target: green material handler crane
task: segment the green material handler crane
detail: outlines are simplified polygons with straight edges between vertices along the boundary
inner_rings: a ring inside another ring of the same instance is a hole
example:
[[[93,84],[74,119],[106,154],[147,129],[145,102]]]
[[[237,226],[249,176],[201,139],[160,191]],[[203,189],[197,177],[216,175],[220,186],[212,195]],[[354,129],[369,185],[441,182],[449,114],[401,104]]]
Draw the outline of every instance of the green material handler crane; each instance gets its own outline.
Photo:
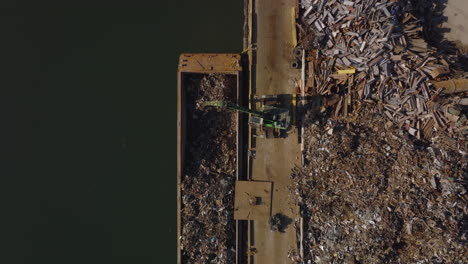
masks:
[[[231,111],[236,111],[249,114],[249,125],[259,128],[265,128],[277,130],[288,130],[290,127],[290,114],[288,109],[279,108],[267,105],[262,104],[259,108],[254,110],[243,107],[236,104],[224,101],[206,101],[203,106],[211,106],[224,108]]]

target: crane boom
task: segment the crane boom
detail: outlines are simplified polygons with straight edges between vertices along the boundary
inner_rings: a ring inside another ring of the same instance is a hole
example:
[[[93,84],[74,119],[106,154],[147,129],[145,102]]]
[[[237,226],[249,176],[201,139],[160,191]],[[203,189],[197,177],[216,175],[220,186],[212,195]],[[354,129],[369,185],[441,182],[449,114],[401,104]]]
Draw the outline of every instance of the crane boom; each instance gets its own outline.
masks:
[[[290,120],[289,114],[289,110],[270,106],[262,105],[260,110],[249,109],[230,102],[222,101],[207,101],[203,102],[204,106],[212,106],[219,107],[227,109],[231,111],[235,111],[250,114],[251,116],[249,123],[253,125],[258,125],[266,127],[275,128],[284,130],[288,129]]]

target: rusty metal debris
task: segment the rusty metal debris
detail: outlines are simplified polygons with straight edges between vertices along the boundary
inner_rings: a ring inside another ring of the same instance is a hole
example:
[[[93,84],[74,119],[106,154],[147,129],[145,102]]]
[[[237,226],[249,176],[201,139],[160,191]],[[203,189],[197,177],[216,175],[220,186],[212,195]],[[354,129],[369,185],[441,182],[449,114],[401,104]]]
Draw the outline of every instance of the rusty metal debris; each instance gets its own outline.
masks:
[[[468,241],[466,187],[468,176],[466,159],[459,152],[447,151],[431,146],[416,145],[410,136],[384,119],[369,111],[362,111],[352,124],[331,120],[325,117],[308,126],[305,132],[305,155],[306,165],[295,169],[291,177],[295,183],[291,191],[298,201],[304,221],[304,263],[467,263],[466,245]]]
[[[271,231],[280,231],[281,227],[281,216],[278,214],[276,214],[272,216],[271,215],[268,221],[269,226]]]
[[[437,44],[432,31],[436,22],[435,0],[419,1],[391,0],[301,0],[298,24],[299,44],[307,53],[304,64],[307,68],[305,91],[308,95],[324,97],[321,110],[306,112],[304,120],[304,166],[296,168],[291,175],[294,185],[291,190],[297,198],[303,219],[304,263],[468,263],[467,250],[467,202],[466,198],[468,135],[466,76],[460,61],[460,52]]]
[[[289,218],[283,214],[279,213],[276,213],[276,214],[269,217],[268,222],[269,226],[271,231],[284,232],[285,228],[291,223],[292,223],[292,219]]]
[[[195,74],[186,76],[187,92],[187,136],[185,165],[181,185],[182,202],[181,221],[181,247],[183,263],[235,263],[235,224],[233,216],[234,196],[234,185],[236,177],[236,139],[235,131],[236,123],[234,113],[224,111],[220,111],[215,108],[207,109],[203,108],[203,102],[213,100],[227,100],[235,98],[234,89],[237,81],[235,75],[209,74]]]

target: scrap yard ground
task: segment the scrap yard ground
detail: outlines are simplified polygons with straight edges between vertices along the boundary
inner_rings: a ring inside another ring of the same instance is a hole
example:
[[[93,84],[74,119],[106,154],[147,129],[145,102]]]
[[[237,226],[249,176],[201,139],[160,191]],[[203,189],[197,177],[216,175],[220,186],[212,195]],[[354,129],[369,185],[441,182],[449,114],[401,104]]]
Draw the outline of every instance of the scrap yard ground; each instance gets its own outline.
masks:
[[[466,193],[468,178],[468,48],[468,1],[458,0],[245,0],[244,65],[240,65],[240,55],[181,56],[179,71],[191,74],[194,66],[203,74],[179,87],[179,93],[193,92],[199,98],[187,106],[197,110],[197,116],[183,108],[179,97],[179,161],[179,219],[179,253],[183,263],[289,264],[302,263],[468,263],[468,205]],[[265,95],[284,95],[294,99],[304,92],[309,103],[291,101],[292,109],[298,104],[298,111],[292,111],[293,127],[286,135],[270,138],[247,124],[247,116],[228,114],[226,109],[206,109],[201,106],[205,100],[229,100],[229,96],[215,96],[208,91],[229,87],[215,72],[227,64],[237,76],[237,103],[246,108],[255,108],[254,97]],[[270,215],[282,214],[282,228],[275,230]],[[221,116],[231,116],[238,127],[227,134],[229,126]],[[203,128],[209,118],[220,119],[216,126]],[[185,119],[197,125],[190,133],[185,131]],[[300,58],[292,53],[297,46],[304,55]],[[196,140],[197,144],[185,143],[185,132],[188,140]],[[230,151],[223,145],[230,138]],[[299,67],[292,67],[292,61],[299,61]],[[227,56],[222,60],[216,60],[216,56]],[[195,92],[199,88],[207,93]]]

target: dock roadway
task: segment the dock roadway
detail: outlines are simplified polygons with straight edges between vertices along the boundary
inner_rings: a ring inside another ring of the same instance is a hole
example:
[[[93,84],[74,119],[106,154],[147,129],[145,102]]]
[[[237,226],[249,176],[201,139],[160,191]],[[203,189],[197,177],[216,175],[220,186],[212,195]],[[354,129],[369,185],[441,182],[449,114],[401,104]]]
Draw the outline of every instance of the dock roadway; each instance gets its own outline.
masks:
[[[295,225],[294,221],[298,216],[298,209],[293,200],[289,190],[291,170],[296,164],[300,165],[300,149],[297,131],[295,130],[286,138],[255,138],[254,150],[256,151],[256,158],[250,163],[252,180],[273,182],[272,209],[272,214],[281,213],[293,220],[286,228],[284,233],[270,231],[267,218],[253,221],[253,235],[251,243],[257,250],[253,257],[254,264],[294,263],[288,256],[288,251],[297,249]],[[296,93],[295,82],[300,79],[300,70],[290,68],[292,59],[294,18],[293,9],[296,4],[296,0],[250,0],[255,2],[251,4],[254,23],[251,29],[254,35],[251,39],[256,55],[256,64],[252,65],[254,73],[252,80],[252,93],[259,95],[286,94]]]

